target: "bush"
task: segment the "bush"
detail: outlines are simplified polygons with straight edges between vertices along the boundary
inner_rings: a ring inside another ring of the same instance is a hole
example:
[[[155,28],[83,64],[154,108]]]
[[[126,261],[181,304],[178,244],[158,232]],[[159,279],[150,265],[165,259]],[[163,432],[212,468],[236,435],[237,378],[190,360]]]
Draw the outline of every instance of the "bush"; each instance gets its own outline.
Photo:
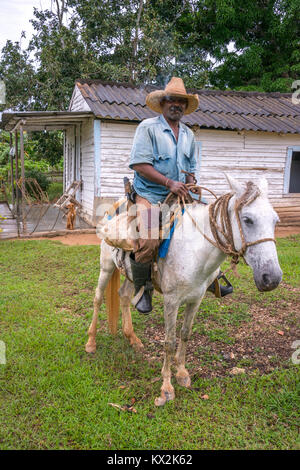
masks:
[[[47,190],[50,184],[50,181],[45,174],[38,170],[33,168],[25,170],[25,178],[32,178],[36,179],[41,188],[44,192],[47,192]],[[26,188],[31,195],[30,186],[26,184]]]
[[[51,183],[48,189],[48,193],[49,201],[54,202],[56,202],[63,192],[63,183],[59,182],[55,182]]]

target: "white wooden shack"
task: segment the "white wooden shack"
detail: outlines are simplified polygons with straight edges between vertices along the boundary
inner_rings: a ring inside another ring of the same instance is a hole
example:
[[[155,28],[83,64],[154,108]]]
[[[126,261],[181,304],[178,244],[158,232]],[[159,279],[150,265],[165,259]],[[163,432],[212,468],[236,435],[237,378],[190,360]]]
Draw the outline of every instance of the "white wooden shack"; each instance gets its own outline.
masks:
[[[258,178],[264,176],[268,179],[270,199],[280,216],[282,225],[300,225],[300,105],[294,103],[290,94],[203,90],[190,90],[199,94],[200,104],[197,110],[182,120],[194,130],[197,147],[198,171],[198,181],[220,195],[229,189],[223,172],[227,172],[241,181]],[[89,220],[95,222],[96,209],[99,202],[114,200],[124,195],[123,177],[128,176],[131,180],[134,174],[128,167],[133,138],[137,125],[144,119],[156,115],[145,106],[145,98],[154,87],[136,87],[126,84],[77,80],[68,112],[91,112],[90,118],[76,128],[66,129],[65,168],[65,185],[69,186],[76,173],[82,179],[81,202]]]
[[[183,121],[194,130],[196,142],[198,167],[197,174],[198,182],[214,191],[218,196],[229,190],[224,174],[226,171],[241,181],[252,180],[264,176],[268,179],[270,199],[280,216],[282,225],[300,225],[300,105],[293,103],[291,94],[204,90],[190,90],[199,94],[200,101],[199,108],[193,113],[184,117]],[[110,202],[124,196],[123,177],[133,179],[133,173],[128,166],[134,134],[137,126],[143,119],[157,115],[145,106],[145,98],[154,87],[135,87],[131,85],[93,80],[77,80],[68,111],[62,112],[39,112],[3,113],[1,127],[15,134],[18,126],[25,130],[39,130],[62,129],[65,133],[64,156],[64,187],[65,191],[74,181],[81,181],[81,185],[76,194],[77,200],[82,204],[84,218],[95,226],[97,218],[97,209],[100,202]]]

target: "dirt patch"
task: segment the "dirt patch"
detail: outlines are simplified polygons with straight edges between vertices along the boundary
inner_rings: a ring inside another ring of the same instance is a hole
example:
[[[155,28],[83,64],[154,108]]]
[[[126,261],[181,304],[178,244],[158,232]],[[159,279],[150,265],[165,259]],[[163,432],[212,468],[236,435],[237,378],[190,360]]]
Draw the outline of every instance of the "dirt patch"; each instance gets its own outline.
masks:
[[[272,309],[256,304],[249,305],[250,321],[244,322],[239,326],[227,328],[231,341],[227,342],[210,338],[208,333],[218,326],[208,319],[203,320],[203,333],[194,331],[188,344],[186,363],[191,376],[209,378],[214,377],[229,376],[234,366],[243,369],[245,374],[256,373],[263,374],[268,373],[278,367],[288,367],[291,363],[291,357],[294,351],[292,347],[293,342],[300,339],[299,334],[299,309],[300,289],[297,289],[297,294],[294,299],[288,302],[278,301],[272,305]],[[162,361],[164,352],[164,326],[159,320],[153,317],[151,324],[145,328],[142,339],[145,347],[142,353],[148,362]],[[198,324],[202,323],[198,317]],[[178,329],[177,336],[178,338],[180,329]]]
[[[96,234],[68,234],[66,235],[53,237],[51,238],[32,238],[30,239],[39,240],[45,240],[45,239],[57,242],[58,241],[62,243],[63,244],[72,246],[79,245],[100,245],[101,241]]]

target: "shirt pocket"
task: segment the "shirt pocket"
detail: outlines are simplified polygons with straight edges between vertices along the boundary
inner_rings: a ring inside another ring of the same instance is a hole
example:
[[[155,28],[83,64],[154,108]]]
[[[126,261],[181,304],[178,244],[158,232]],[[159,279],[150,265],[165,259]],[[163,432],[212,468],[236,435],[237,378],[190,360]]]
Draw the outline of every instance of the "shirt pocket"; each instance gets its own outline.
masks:
[[[167,154],[160,154],[154,157],[154,168],[160,173],[166,176],[167,176],[171,177],[174,171],[173,172],[173,167],[176,166],[176,162],[174,162],[171,156]]]

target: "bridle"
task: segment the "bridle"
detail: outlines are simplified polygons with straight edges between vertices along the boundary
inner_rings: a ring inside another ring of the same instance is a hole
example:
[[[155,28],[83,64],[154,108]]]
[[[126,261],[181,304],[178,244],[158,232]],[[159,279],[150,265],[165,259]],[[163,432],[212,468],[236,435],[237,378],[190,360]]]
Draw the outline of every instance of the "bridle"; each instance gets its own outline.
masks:
[[[235,193],[227,193],[218,198],[212,191],[207,188],[193,184],[187,184],[188,189],[193,191],[199,195],[199,203],[201,199],[202,190],[208,191],[216,198],[215,202],[209,205],[209,216],[210,228],[214,239],[213,240],[204,233],[202,231],[194,218],[189,211],[185,199],[180,201],[196,228],[203,236],[207,240],[213,245],[227,255],[231,257],[231,267],[234,268],[242,257],[246,263],[245,254],[248,247],[258,244],[270,241],[276,243],[275,238],[264,238],[251,242],[247,242],[244,235],[239,214],[240,210],[244,207],[252,203],[260,194],[259,188],[254,183],[249,181],[247,184],[245,193],[240,198],[235,201],[234,210],[242,242],[241,250],[236,250],[234,243],[232,226],[229,215],[229,202]],[[219,218],[219,224],[217,221]]]

